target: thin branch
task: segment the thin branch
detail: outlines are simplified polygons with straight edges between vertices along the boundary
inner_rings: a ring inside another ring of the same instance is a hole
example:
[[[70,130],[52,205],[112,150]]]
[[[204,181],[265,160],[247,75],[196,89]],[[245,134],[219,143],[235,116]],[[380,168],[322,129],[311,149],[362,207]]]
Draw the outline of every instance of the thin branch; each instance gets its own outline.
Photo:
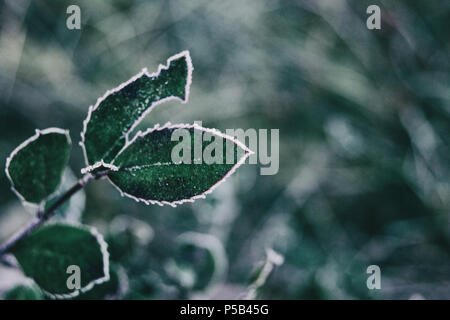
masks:
[[[0,258],[9,251],[8,250],[24,237],[39,227],[47,221],[52,217],[53,217],[59,207],[68,200],[76,193],[80,190],[84,188],[90,181],[103,177],[107,174],[109,170],[104,170],[106,171],[101,171],[94,174],[89,173],[85,175],[74,185],[57,199],[50,207],[41,212],[38,212],[37,217],[28,225],[24,228],[12,236],[10,239],[0,246]]]

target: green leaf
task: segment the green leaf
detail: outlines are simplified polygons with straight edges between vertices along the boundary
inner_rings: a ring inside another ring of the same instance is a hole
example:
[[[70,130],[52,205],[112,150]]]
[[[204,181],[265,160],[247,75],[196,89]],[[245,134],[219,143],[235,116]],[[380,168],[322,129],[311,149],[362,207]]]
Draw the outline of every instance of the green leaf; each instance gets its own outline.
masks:
[[[86,197],[83,189],[76,193],[55,210],[56,212],[53,218],[52,217],[53,221],[58,221],[74,223],[80,223],[84,209],[85,205],[85,199]],[[69,168],[66,168],[63,174],[62,181],[55,195],[48,200],[45,204],[45,209],[49,208],[54,202],[58,200],[62,193],[66,192],[68,190],[76,183],[77,183],[77,179],[73,173]]]
[[[32,284],[33,285],[18,285],[14,287],[8,291],[3,295],[3,299],[6,300],[41,300],[45,299],[45,297],[42,292],[36,285]]]
[[[25,141],[14,150],[8,158],[6,164],[6,174],[12,184],[12,189],[21,200],[37,204],[52,194],[57,188],[60,183],[62,174],[69,157],[71,145],[71,141],[68,131],[56,128],[49,128],[44,130],[36,130],[36,134]]]
[[[183,103],[187,103],[193,68],[188,50],[184,51],[167,59],[167,66],[160,65],[156,73],[149,74],[146,68],[134,77],[115,88],[106,92],[104,96],[99,99],[95,105],[90,107],[87,119],[84,122],[81,145],[83,149],[87,167],[83,171],[90,171],[102,164],[111,162],[129,139],[129,135],[147,113],[158,104],[173,99],[178,99]]]
[[[185,202],[192,202],[196,199],[203,198],[222,182],[238,168],[252,152],[246,146],[230,137],[212,129],[207,129],[197,125],[168,125],[161,127],[156,126],[144,132],[138,132],[132,141],[127,144],[114,161],[112,170],[107,176],[123,195],[145,203],[176,206]],[[196,144],[203,150],[218,141],[222,141],[219,149],[222,148],[220,159],[214,163],[208,164],[204,161],[197,163],[198,159],[195,154]],[[172,161],[172,152],[175,146],[186,143],[193,152],[187,156],[189,161],[177,163]],[[172,134],[177,130],[183,130],[188,135],[185,141],[172,140]],[[213,141],[202,138],[205,134],[209,136]],[[227,152],[233,155],[228,159],[233,161],[227,161]],[[232,152],[228,146],[232,145]]]
[[[33,279],[44,292],[55,298],[67,298],[77,296],[80,292],[85,292],[91,289],[95,284],[99,284],[109,280],[109,255],[107,251],[107,246],[102,237],[95,229],[84,226],[78,226],[63,224],[52,224],[43,227],[26,236],[13,247],[11,252],[17,259],[25,275]],[[80,289],[68,289],[67,281],[71,274],[66,272],[71,265],[79,266],[80,270]]]

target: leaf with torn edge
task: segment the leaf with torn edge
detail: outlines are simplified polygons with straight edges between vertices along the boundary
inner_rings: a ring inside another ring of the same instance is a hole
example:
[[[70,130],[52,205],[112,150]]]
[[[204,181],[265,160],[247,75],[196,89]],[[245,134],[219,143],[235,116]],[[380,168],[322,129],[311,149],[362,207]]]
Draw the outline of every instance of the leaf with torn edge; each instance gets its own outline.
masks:
[[[90,107],[87,119],[84,122],[84,127],[81,136],[82,140],[80,144],[83,149],[87,167],[83,171],[91,171],[101,163],[110,163],[128,140],[128,135],[154,106],[168,100],[177,99],[183,103],[187,103],[193,68],[188,50],[184,51],[167,59],[167,66],[160,65],[157,72],[149,74],[146,68],[140,73],[113,89],[106,92],[104,96],[98,99],[96,104]]]
[[[7,159],[5,172],[11,183],[12,189],[22,201],[38,204],[56,191],[61,181],[61,178],[69,157],[71,146],[71,141],[68,131],[57,128],[49,128],[44,130],[36,130],[36,134],[25,141],[16,148]]]
[[[196,199],[203,198],[235,171],[252,152],[242,143],[213,129],[209,129],[196,125],[172,125],[168,124],[162,127],[157,126],[144,132],[138,132],[134,138],[124,147],[113,162],[112,170],[108,175],[109,180],[117,187],[121,194],[148,204],[167,204],[173,206],[187,202],[192,202]],[[218,146],[214,153],[218,161],[214,163],[199,162],[194,149],[198,138],[200,147],[205,152],[213,146]],[[188,159],[178,163],[172,162],[172,150],[181,143],[187,143],[188,149],[194,151],[187,155],[181,154]],[[179,139],[172,140],[172,134],[177,130],[185,136],[186,141]],[[209,136],[209,141],[201,136]]]
[[[77,296],[80,292],[85,292],[91,289],[95,284],[99,284],[109,280],[109,254],[107,250],[107,245],[100,234],[93,228],[81,225],[57,224],[50,224],[35,231],[23,238],[11,249],[11,253],[15,256],[25,275],[33,279],[44,292],[54,298],[68,298]],[[67,282],[72,273],[67,273],[68,267],[73,265],[78,266],[80,271],[80,289],[69,289]]]

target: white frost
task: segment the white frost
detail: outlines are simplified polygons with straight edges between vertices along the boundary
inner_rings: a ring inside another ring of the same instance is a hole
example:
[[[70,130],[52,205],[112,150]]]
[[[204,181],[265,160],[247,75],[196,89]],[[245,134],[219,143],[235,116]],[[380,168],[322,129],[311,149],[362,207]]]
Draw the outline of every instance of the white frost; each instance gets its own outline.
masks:
[[[13,159],[18,152],[27,146],[32,142],[36,140],[42,135],[53,133],[57,133],[66,135],[66,138],[70,146],[71,142],[69,131],[62,129],[53,127],[45,129],[42,130],[36,129],[35,134],[23,142],[17,147],[15,148],[9,156],[6,161],[5,172],[7,177],[11,184],[11,189],[17,196],[25,205],[35,207],[40,205],[29,202],[15,189],[13,180],[9,172],[9,167]],[[48,198],[56,194],[57,190],[46,197]]]
[[[207,190],[200,194],[187,199],[184,199],[170,202],[168,201],[162,201],[139,198],[127,193],[122,190],[108,178],[109,182],[124,196],[131,198],[138,202],[143,202],[148,205],[151,204],[156,204],[161,206],[168,205],[175,207],[180,204],[188,202],[193,202],[198,199],[203,199],[223,182],[231,175],[235,172],[235,170],[243,164],[247,158],[254,153],[241,142],[235,138],[222,133],[216,129],[206,128],[202,127],[195,123],[193,124],[177,124],[173,125],[168,121],[164,126],[156,125],[152,128],[147,129],[145,132],[139,131],[137,133],[132,140],[128,141],[122,149],[117,155],[116,158],[123,152],[137,139],[155,131],[160,131],[166,129],[195,129],[212,134],[231,141],[244,150],[244,154],[239,160],[223,177]]]
[[[76,223],[50,223],[46,225],[68,225],[88,231],[95,237],[100,248],[102,254],[103,268],[103,272],[104,276],[100,278],[93,280],[83,287],[70,293],[66,294],[53,294],[42,289],[41,290],[51,298],[54,299],[68,299],[76,297],[81,293],[84,293],[92,289],[96,284],[100,284],[110,280],[109,265],[109,257],[108,246],[103,237],[94,227],[80,224]]]
[[[183,100],[176,96],[170,96],[160,100],[154,101],[133,124],[125,134],[126,143],[129,139],[129,135],[146,115],[156,106],[170,100],[178,100],[185,104],[189,98],[190,87],[192,79],[193,66],[189,51],[185,50],[173,56],[168,59],[166,65],[159,64],[157,71],[151,74],[148,71],[146,67],[140,72],[128,80],[122,83],[118,86],[106,92],[103,96],[99,98],[94,106],[90,106],[89,109],[87,118],[83,122],[83,130],[81,133],[81,140],[80,145],[83,151],[86,167],[82,172],[88,172],[92,166],[98,165],[95,163],[90,165],[87,155],[85,145],[85,133],[92,114],[105,99],[110,95],[120,90],[129,84],[135,81],[142,76],[145,75],[149,77],[158,77],[162,70],[167,70],[170,66],[171,62],[182,57],[185,57],[188,69],[187,72],[187,78],[185,88],[185,99]]]

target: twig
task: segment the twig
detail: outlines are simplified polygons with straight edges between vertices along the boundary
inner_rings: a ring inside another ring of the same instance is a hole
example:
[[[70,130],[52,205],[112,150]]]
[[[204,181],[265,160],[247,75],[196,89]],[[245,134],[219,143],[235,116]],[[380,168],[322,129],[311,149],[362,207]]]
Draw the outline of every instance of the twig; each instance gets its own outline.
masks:
[[[89,173],[85,175],[74,185],[62,195],[48,208],[43,211],[39,211],[36,218],[28,225],[24,228],[12,236],[10,239],[0,246],[0,258],[9,251],[8,250],[24,237],[39,227],[52,217],[60,206],[68,200],[77,192],[85,187],[90,181],[104,177],[110,170],[104,170],[106,171],[101,171],[94,174]]]

